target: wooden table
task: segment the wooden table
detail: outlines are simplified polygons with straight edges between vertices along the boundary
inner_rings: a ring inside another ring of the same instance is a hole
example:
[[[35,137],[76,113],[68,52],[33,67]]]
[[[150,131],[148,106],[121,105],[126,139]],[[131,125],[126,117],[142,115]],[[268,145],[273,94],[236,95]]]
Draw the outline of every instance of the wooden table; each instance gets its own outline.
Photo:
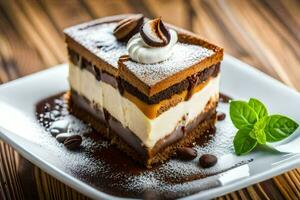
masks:
[[[230,54],[254,66],[291,87],[300,90],[300,0],[172,0],[88,0],[61,1],[57,0],[38,1],[32,0],[0,0],[0,84],[39,71],[57,64],[66,62],[66,53],[62,31],[65,27],[96,18],[109,15],[132,12],[140,12],[149,17],[160,16],[166,21],[193,31],[224,48],[226,53]],[[23,158],[8,145],[0,140],[0,199],[87,199],[84,196],[66,186],[42,171]],[[300,168],[299,168],[266,181],[226,195],[218,199],[300,199]],[[26,185],[26,179],[31,179],[36,182],[36,186]]]

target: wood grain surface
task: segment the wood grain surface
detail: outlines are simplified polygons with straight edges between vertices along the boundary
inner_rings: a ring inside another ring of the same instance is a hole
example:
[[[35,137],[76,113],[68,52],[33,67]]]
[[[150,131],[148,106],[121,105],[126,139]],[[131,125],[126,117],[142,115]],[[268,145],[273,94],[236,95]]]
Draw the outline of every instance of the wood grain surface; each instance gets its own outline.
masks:
[[[96,18],[115,14],[135,12],[140,12],[149,17],[161,16],[166,21],[193,31],[224,48],[226,53],[234,56],[252,65],[296,90],[300,91],[300,0],[294,0],[71,0],[62,1],[56,0],[0,0],[0,84],[44,69],[63,62],[67,60],[62,30],[69,26]],[[0,199],[87,199],[87,198],[42,171],[23,158],[8,145],[0,140]],[[238,191],[226,195],[217,199],[300,199],[300,168]],[[29,178],[33,180],[36,185],[26,185]]]

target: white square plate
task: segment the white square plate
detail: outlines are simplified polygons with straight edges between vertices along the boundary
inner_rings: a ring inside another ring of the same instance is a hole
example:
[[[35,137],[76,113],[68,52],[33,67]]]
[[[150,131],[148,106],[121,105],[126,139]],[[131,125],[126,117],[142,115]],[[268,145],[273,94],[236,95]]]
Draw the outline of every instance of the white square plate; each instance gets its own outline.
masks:
[[[68,89],[67,76],[67,64],[56,67],[22,78],[0,86],[0,138],[14,147],[19,153],[46,172],[85,195],[95,199],[104,198],[117,198],[96,189],[90,185],[74,177],[66,170],[65,166],[57,164],[60,159],[64,159],[63,156],[56,155],[55,152],[47,151],[47,147],[43,146],[40,141],[45,139],[44,134],[40,134],[41,130],[35,118],[35,105],[40,100]],[[225,56],[222,66],[221,91],[237,99],[248,99],[252,96],[263,101],[268,107],[271,113],[279,113],[287,115],[300,122],[300,94],[261,72],[238,60],[229,56]],[[247,186],[264,180],[276,175],[283,173],[300,165],[300,154],[287,154],[264,151],[257,151],[248,155],[255,160],[249,164],[250,170],[250,176],[241,180],[230,183],[219,187],[203,191],[186,197],[188,199],[211,198],[246,187]],[[294,135],[294,140],[300,141],[299,135],[300,129]]]

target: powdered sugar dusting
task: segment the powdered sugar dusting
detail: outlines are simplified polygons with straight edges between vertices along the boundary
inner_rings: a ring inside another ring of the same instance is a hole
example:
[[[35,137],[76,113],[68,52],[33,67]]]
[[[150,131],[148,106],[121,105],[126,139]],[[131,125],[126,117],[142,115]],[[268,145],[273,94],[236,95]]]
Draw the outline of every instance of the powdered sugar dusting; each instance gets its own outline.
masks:
[[[188,44],[180,43],[176,43],[173,48],[173,53],[171,57],[165,61],[159,63],[153,64],[143,64],[135,62],[131,60],[124,62],[129,71],[133,73],[136,77],[146,84],[152,86],[168,77],[188,68],[204,59],[213,55],[215,51],[200,46]]]
[[[124,62],[128,69],[138,78],[143,82],[150,86],[155,84],[170,76],[188,68],[204,59],[213,55],[215,51],[200,46],[181,43],[176,43],[173,48],[173,53],[171,57],[165,61],[154,64],[144,64],[135,62],[131,60]],[[118,42],[113,34],[113,31],[117,24],[115,21],[111,23],[107,23],[95,24],[95,25],[86,27],[76,26],[69,28],[64,31],[66,34],[98,57],[114,67],[118,69],[118,60],[123,55],[127,55],[126,43]]]
[[[118,63],[117,65],[118,60],[121,55],[127,54],[125,43],[120,42],[116,40],[115,36],[113,35],[113,31],[117,24],[118,23],[108,23],[98,24],[85,28],[81,28],[77,26],[66,29],[65,33],[98,57],[114,67],[118,69]]]

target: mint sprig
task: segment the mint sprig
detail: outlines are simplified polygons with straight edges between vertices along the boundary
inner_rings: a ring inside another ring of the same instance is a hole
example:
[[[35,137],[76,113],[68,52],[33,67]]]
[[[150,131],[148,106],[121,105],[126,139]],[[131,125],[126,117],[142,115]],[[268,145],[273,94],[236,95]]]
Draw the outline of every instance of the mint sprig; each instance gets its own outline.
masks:
[[[246,154],[250,152],[259,144],[265,145],[268,142],[276,142],[286,138],[295,132],[299,125],[293,120],[285,116],[281,115],[269,115],[266,107],[263,103],[258,100],[254,98],[250,98],[249,102],[241,101],[230,101],[230,116],[232,121],[234,125],[238,130],[233,141],[236,154],[239,155]]]

